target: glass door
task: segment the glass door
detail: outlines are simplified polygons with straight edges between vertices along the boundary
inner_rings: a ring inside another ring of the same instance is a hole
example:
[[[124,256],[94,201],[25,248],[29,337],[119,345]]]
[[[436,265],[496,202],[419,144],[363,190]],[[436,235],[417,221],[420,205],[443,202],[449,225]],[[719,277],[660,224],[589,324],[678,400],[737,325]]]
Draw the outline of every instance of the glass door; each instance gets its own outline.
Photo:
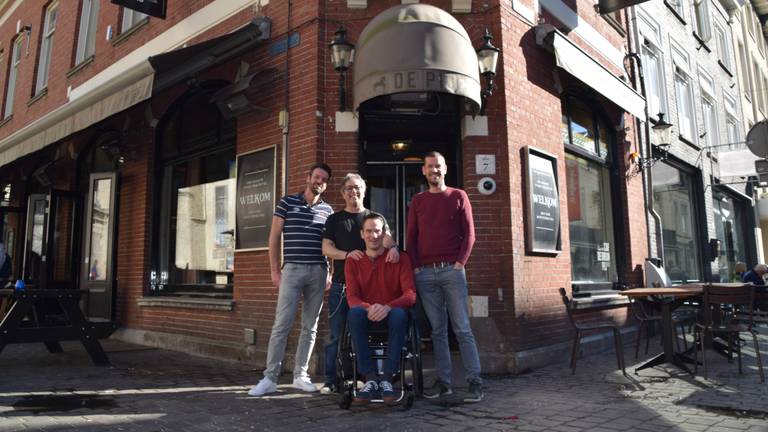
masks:
[[[91,319],[112,320],[114,266],[114,255],[113,251],[114,237],[116,186],[116,172],[90,174],[90,178],[83,234],[83,248],[80,273],[80,289],[88,290],[89,294],[84,308],[86,315]]]
[[[49,196],[46,194],[33,194],[28,197],[27,214],[27,222],[23,271],[23,278],[28,285],[41,287],[45,286],[46,281],[45,272],[46,263],[47,223],[49,211]]]
[[[371,162],[366,165],[366,179],[368,185],[365,202],[366,207],[383,215],[386,219],[397,243],[404,249],[406,245],[407,216],[411,201],[415,194],[427,190],[427,186],[421,171],[422,162]]]

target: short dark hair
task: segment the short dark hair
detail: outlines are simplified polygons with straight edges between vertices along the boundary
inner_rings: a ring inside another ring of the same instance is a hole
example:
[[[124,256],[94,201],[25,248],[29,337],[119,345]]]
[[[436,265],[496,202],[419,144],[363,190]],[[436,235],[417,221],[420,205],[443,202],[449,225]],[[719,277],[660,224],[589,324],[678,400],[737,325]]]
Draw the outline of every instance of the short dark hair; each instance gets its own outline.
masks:
[[[445,157],[440,153],[436,151],[429,151],[424,157],[424,163],[426,163],[426,159],[430,157],[438,158],[442,158],[445,162]]]
[[[385,217],[381,214],[377,212],[372,211],[369,213],[363,218],[361,226],[361,232],[364,228],[365,223],[369,220],[377,219],[381,221],[382,222],[382,226],[386,226],[387,224]]]
[[[332,171],[330,167],[326,164],[322,162],[320,162],[313,164],[310,168],[307,176],[311,176],[314,170],[319,168],[327,172],[328,174],[328,179],[330,179],[332,175]]]

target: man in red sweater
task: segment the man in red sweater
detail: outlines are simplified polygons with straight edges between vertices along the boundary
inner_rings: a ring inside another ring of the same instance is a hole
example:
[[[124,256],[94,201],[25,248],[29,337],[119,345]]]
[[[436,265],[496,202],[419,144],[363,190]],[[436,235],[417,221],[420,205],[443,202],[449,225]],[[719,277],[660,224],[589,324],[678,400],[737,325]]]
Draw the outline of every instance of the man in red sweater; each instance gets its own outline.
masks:
[[[361,235],[366,245],[365,257],[358,260],[346,260],[345,269],[347,292],[347,299],[350,309],[348,315],[349,328],[357,358],[358,372],[365,377],[366,383],[356,396],[355,403],[366,403],[380,395],[388,403],[396,399],[392,384],[392,377],[398,372],[401,351],[406,339],[409,319],[408,310],[415,302],[416,296],[411,263],[407,254],[401,254],[399,262],[395,263],[387,262],[386,249],[383,244],[385,220],[381,214],[372,212],[363,218]],[[388,330],[388,350],[381,380],[377,382],[377,372],[368,347],[368,330],[370,325],[386,326]]]
[[[412,200],[407,219],[407,250],[413,262],[416,283],[419,296],[432,329],[432,338],[437,378],[431,390],[425,390],[424,395],[428,399],[452,394],[451,384],[452,370],[447,328],[449,318],[457,339],[469,387],[469,394],[464,398],[464,402],[479,402],[483,397],[480,360],[474,336],[470,325],[468,313],[468,291],[464,267],[470,255],[475,239],[474,227],[471,204],[465,191],[445,186],[447,168],[445,158],[439,152],[430,152],[425,156],[422,171],[429,185],[429,190],[415,195]]]

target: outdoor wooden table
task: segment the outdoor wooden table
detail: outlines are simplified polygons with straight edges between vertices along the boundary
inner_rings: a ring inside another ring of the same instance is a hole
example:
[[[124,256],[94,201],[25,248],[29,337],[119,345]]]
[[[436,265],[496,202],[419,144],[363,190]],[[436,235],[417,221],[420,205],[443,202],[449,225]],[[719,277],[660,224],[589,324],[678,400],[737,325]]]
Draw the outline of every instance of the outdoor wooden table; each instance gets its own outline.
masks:
[[[621,291],[620,294],[633,298],[651,298],[661,306],[662,328],[662,338],[663,352],[655,356],[636,369],[635,372],[651,367],[666,363],[672,364],[692,375],[692,372],[685,363],[693,362],[683,354],[674,351],[674,325],[672,312],[683,303],[686,298],[702,295],[703,290],[702,286],[687,285],[678,287],[658,288],[637,288]]]
[[[107,356],[100,344],[98,339],[107,337],[117,328],[114,322],[94,323],[88,321],[81,310],[79,304],[80,298],[88,291],[69,289],[28,289],[22,290],[0,289],[0,298],[7,298],[13,302],[5,317],[0,317],[0,354],[7,344],[43,342],[51,353],[62,352],[60,341],[80,340],[95,365],[106,366],[110,364]],[[46,302],[57,302],[64,314],[55,320],[48,320],[37,315],[35,310]],[[26,316],[34,319],[25,320]]]

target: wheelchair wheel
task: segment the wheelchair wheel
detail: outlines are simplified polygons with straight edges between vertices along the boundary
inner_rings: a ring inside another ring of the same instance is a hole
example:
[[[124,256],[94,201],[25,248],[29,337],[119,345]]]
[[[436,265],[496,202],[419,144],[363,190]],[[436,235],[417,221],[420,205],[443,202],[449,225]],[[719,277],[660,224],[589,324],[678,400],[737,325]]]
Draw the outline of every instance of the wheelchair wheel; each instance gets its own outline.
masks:
[[[339,407],[342,409],[349,409],[351,405],[352,401],[352,393],[351,386],[350,388],[342,393],[340,398],[339,401]]]
[[[418,326],[414,325],[412,328],[413,332],[411,335],[411,351],[412,357],[410,362],[412,373],[413,385],[415,392],[415,396],[420,397],[423,395],[423,375],[420,333]]]

